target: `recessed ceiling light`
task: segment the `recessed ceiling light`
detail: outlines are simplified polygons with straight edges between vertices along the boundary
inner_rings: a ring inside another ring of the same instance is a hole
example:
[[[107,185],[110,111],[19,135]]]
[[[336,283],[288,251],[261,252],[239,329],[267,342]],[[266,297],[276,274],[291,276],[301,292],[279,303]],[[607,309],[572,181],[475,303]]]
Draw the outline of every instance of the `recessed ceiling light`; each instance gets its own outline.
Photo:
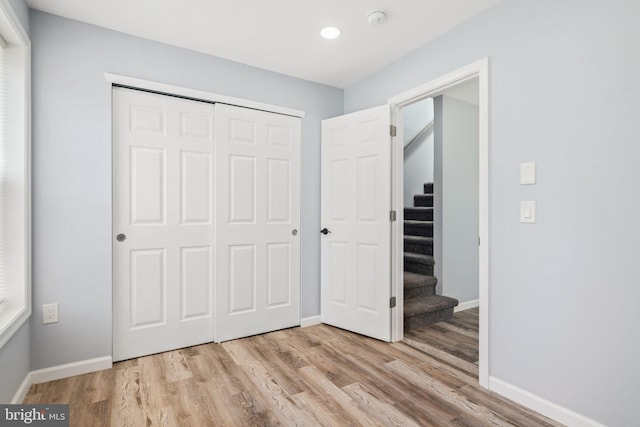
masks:
[[[342,31],[338,28],[334,27],[326,27],[322,29],[320,33],[323,38],[328,39],[334,39],[340,36],[341,32]]]

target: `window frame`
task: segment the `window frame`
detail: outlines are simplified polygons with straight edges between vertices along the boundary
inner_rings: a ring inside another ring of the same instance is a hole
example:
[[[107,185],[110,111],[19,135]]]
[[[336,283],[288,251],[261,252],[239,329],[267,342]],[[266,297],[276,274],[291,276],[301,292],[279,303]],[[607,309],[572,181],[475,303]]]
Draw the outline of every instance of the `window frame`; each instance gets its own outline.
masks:
[[[22,254],[18,256],[20,264],[16,270],[20,283],[12,286],[21,286],[23,304],[8,310],[0,316],[0,351],[11,338],[29,319],[32,313],[31,246],[31,98],[31,43],[28,35],[14,11],[7,2],[0,2],[0,34],[7,43],[6,49],[11,49],[10,60],[11,76],[16,78],[9,83],[9,93],[17,94],[13,100],[16,110],[12,111],[16,116],[17,120],[11,122],[12,128],[16,143],[22,146],[17,148],[23,150],[24,160],[20,173],[23,178],[22,206],[15,208],[22,212],[22,218],[17,225],[21,234],[18,238],[22,240],[21,249]],[[15,107],[12,102],[11,108]]]

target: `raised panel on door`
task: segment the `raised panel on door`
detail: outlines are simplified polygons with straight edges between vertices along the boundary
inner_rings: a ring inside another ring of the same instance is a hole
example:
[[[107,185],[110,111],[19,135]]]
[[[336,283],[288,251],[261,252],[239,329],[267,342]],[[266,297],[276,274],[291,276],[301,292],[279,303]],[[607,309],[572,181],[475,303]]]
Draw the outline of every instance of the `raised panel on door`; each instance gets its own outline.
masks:
[[[291,218],[292,208],[291,204],[293,183],[291,181],[291,161],[279,159],[267,159],[267,180],[268,184],[267,204],[268,216],[267,221],[270,223],[291,223]]]
[[[291,290],[292,280],[291,273],[293,269],[291,263],[291,245],[288,241],[281,243],[267,243],[267,272],[268,276],[267,287],[267,308],[273,308],[291,305]]]
[[[229,290],[229,313],[234,315],[256,310],[256,274],[255,269],[256,253],[254,244],[246,245],[229,245],[229,265],[228,263],[229,276],[228,286]]]
[[[290,149],[292,145],[294,136],[293,135],[293,129],[289,126],[280,126],[272,124],[267,124],[267,143],[272,146],[281,148]]]
[[[211,199],[213,195],[213,189],[211,186],[211,169],[212,157],[210,153],[192,152],[183,152],[181,154],[181,224],[210,224],[212,216],[211,207]]]
[[[388,105],[322,121],[321,169],[322,191],[321,228],[329,230],[321,238],[321,319],[325,323],[383,340],[389,341],[391,337],[391,313],[390,309],[391,283],[390,224],[389,215],[391,204],[390,171],[391,155],[389,134],[390,114]]]
[[[357,279],[356,277],[357,288],[356,307],[360,310],[365,310],[373,313],[377,313],[378,309],[376,305],[376,286],[370,286],[377,281],[375,276],[376,270],[376,254],[378,245],[372,244],[363,244],[361,243],[357,245]]]
[[[229,172],[227,181],[223,181],[223,185],[228,184],[228,191],[229,221],[232,223],[255,223],[256,207],[256,159],[252,156],[243,156],[231,155],[229,158]]]
[[[241,119],[230,119],[228,122],[227,132],[224,132],[227,134],[225,139],[228,143],[235,144],[239,144],[256,145],[256,123],[251,119],[247,120]]]
[[[298,325],[300,318],[300,119],[271,113],[217,104],[216,109],[216,150],[215,154],[217,175],[229,179],[216,181],[216,193],[219,201],[216,212],[216,246],[218,253],[216,275],[216,307],[215,340],[222,341]]]
[[[113,359],[120,360],[213,341],[213,256],[214,199],[213,131],[214,107],[209,104],[115,87],[113,93],[113,258],[114,262],[113,305]]]
[[[348,178],[347,174],[349,165],[347,159],[333,159],[329,161],[329,170],[324,172],[329,175],[327,178],[329,203],[327,207],[331,221],[347,221],[348,204],[347,183]]]
[[[151,249],[149,250],[134,250],[130,252],[131,258],[131,328],[141,328],[165,324],[166,319],[166,306],[165,302],[166,286],[165,253],[164,249]]]
[[[207,246],[202,247],[181,247],[181,320],[186,321],[204,317],[211,318],[212,310],[212,298],[210,284],[212,283],[211,260],[211,248]]]
[[[327,244],[328,248],[328,264],[327,269],[330,276],[327,284],[328,288],[328,299],[330,304],[337,304],[347,306],[347,284],[348,280],[347,276],[348,268],[346,264],[350,258],[347,256],[348,246],[346,242],[331,241]]]
[[[129,211],[132,224],[161,225],[165,223],[165,200],[166,196],[165,177],[165,150],[161,148],[152,148],[131,146],[130,151],[130,189],[131,199]]]
[[[203,143],[208,144],[212,140],[213,122],[211,115],[207,114],[196,114],[184,112],[180,112],[180,137],[187,137],[202,140]]]
[[[131,132],[135,134],[140,133],[144,133],[166,136],[166,109],[162,106],[155,106],[130,104],[129,109],[129,120]]]
[[[356,216],[358,221],[376,221],[376,182],[377,156],[365,156],[357,158],[357,187],[356,191],[357,203],[357,212]]]

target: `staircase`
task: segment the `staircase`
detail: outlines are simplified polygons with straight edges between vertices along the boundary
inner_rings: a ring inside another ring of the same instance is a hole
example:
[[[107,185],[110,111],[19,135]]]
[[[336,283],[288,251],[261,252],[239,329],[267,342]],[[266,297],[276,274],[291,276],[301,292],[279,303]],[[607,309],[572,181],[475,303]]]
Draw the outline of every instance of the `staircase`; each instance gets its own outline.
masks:
[[[459,304],[456,299],[434,294],[437,280],[434,276],[433,238],[433,183],[425,183],[424,188],[424,194],[414,195],[414,207],[405,207],[404,212],[404,330],[420,328],[437,322],[449,319],[453,314],[453,308]]]

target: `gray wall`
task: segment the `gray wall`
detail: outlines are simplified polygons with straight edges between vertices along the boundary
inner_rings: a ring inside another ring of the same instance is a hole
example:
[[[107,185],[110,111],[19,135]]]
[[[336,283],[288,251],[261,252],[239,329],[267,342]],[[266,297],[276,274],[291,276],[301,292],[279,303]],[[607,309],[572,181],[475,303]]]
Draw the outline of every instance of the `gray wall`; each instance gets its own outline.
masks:
[[[0,0],[3,4],[8,4],[10,8],[12,8],[26,32],[29,33],[29,10],[24,0]]]
[[[592,0],[544,0],[534,1],[508,0],[344,91],[346,112],[383,104],[388,98],[486,56],[490,58],[489,164],[490,254],[490,375],[610,426],[637,425],[637,385],[640,380],[638,326],[640,320],[637,260],[640,249],[640,194],[638,190],[637,161],[640,157],[640,102],[640,52],[638,48],[640,4],[637,0],[596,1]],[[538,183],[534,186],[519,186],[519,163],[537,161]],[[537,200],[537,223],[533,225],[519,223],[519,201]]]
[[[30,370],[29,356],[30,352],[29,327],[29,322],[25,322],[11,338],[5,344],[0,350],[0,403],[9,403]]]
[[[10,402],[18,388],[30,370],[29,362],[30,354],[30,344],[29,323],[27,320],[16,332],[0,349],[0,402],[6,403]],[[29,33],[28,20],[28,10],[26,5],[23,0],[0,0],[1,3],[14,11],[27,33]]]
[[[105,71],[299,109],[307,112],[302,129],[301,235],[302,277],[302,317],[319,314],[320,304],[319,258],[320,192],[320,120],[341,114],[343,107],[343,90],[300,80],[194,52],[165,45],[31,10],[31,26],[33,46],[34,262],[34,311],[45,303],[59,302],[60,323],[42,325],[38,317],[31,322],[31,369],[37,369],[111,354],[111,179],[110,92],[103,76]]]
[[[403,170],[404,180],[404,185],[403,189],[404,197],[404,206],[413,206],[413,195],[423,193],[423,184],[429,182],[433,182],[433,129],[423,136],[404,152],[404,166]],[[405,146],[410,141],[428,124],[433,120],[433,99],[429,98],[410,105],[402,109],[404,142]]]
[[[479,296],[479,278],[478,246],[477,239],[479,235],[478,202],[479,174],[478,163],[478,106],[446,95],[435,98],[435,115],[437,126],[434,143],[436,156],[437,173],[434,188],[435,205],[434,214],[434,235],[435,273],[438,280],[438,293],[458,299],[460,303],[477,300]]]

